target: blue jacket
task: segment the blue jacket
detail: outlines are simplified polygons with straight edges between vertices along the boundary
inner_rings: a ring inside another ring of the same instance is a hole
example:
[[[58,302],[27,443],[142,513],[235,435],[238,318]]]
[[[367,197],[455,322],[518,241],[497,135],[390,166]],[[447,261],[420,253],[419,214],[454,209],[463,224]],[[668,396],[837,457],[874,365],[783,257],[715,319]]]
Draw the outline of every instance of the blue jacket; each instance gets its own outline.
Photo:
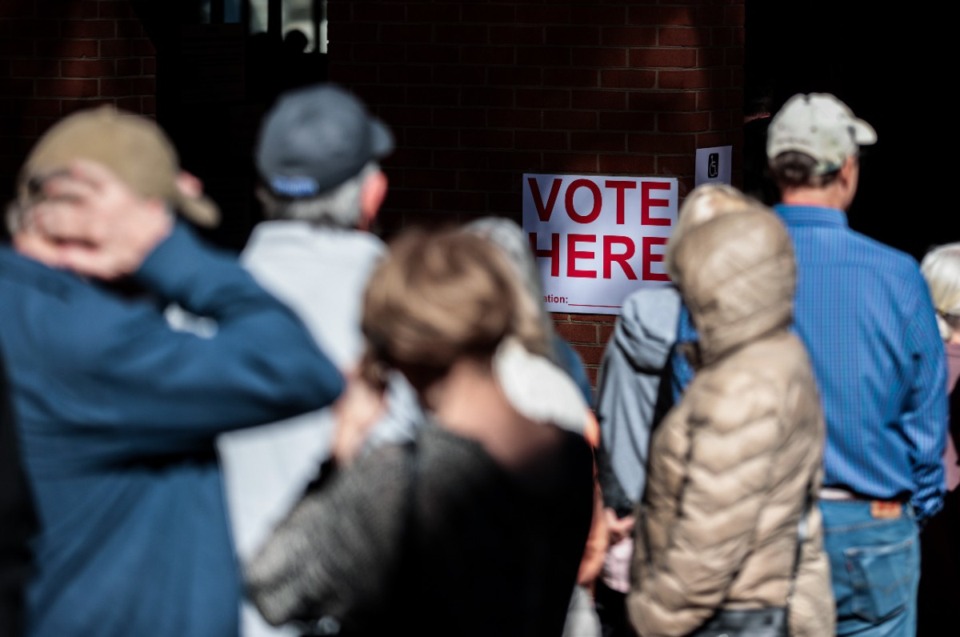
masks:
[[[134,277],[154,298],[130,299],[67,272],[53,270],[17,254],[8,246],[0,247],[0,346],[6,353],[14,408],[28,476],[36,497],[42,529],[35,546],[38,573],[28,588],[28,636],[74,636],[229,637],[237,633],[241,581],[228,528],[214,439],[220,431],[272,421],[330,404],[343,388],[341,376],[292,312],[256,284],[231,256],[204,248],[182,224],[154,250]],[[170,328],[158,302],[179,304],[189,312],[216,320],[216,332],[205,337]]]

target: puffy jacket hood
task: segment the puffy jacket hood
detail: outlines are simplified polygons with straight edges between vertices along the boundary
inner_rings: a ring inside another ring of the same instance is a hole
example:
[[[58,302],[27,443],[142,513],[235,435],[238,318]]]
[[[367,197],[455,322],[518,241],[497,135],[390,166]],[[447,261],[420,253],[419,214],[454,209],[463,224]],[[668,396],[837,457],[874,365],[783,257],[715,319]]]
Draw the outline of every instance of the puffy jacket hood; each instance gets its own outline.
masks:
[[[687,231],[671,249],[672,270],[698,332],[701,364],[710,363],[751,340],[780,329],[785,329],[792,323],[793,305],[796,277],[793,249],[785,227],[775,215],[765,210],[748,209],[740,213],[717,217]]]

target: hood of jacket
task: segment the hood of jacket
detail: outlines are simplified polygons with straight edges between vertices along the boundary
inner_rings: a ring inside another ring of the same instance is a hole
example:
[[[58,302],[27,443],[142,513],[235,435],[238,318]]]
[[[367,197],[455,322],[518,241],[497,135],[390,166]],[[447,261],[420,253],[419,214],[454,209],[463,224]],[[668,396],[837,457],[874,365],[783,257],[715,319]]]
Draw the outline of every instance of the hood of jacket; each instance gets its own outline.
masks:
[[[675,339],[680,307],[680,296],[675,287],[671,285],[659,287],[642,288],[625,299],[613,336],[619,349],[634,368],[642,371],[657,372],[663,368]]]
[[[708,364],[758,337],[789,327],[792,322],[796,276],[794,254],[789,236],[781,221],[770,211],[750,208],[738,213],[716,217],[685,232],[669,252],[670,266],[698,333],[699,341],[699,364]]]

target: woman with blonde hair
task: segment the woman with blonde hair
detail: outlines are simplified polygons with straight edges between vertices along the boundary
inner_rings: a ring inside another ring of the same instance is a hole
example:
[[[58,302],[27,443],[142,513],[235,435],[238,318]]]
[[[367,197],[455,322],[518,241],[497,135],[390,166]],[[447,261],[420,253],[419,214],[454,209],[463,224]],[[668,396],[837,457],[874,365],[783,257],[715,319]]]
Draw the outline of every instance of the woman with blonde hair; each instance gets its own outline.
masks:
[[[332,460],[246,569],[250,595],[266,619],[274,625],[297,621],[303,630],[348,635],[379,635],[408,630],[419,635],[497,636],[555,636],[561,634],[592,515],[592,454],[582,433],[531,419],[513,407],[503,380],[516,357],[548,355],[549,343],[536,309],[508,263],[489,241],[460,231],[401,233],[371,277],[366,293],[361,326],[368,346],[359,378],[347,394]],[[412,443],[387,445],[356,456],[365,426],[350,403],[366,406],[390,369],[401,372],[412,384],[427,415]]]

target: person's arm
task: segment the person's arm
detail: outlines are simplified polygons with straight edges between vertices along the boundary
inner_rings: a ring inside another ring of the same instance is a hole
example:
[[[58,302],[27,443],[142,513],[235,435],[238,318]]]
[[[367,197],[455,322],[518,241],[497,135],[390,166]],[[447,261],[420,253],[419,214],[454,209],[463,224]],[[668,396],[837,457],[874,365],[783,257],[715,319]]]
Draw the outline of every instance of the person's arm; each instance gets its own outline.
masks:
[[[945,473],[942,459],[948,433],[948,410],[946,353],[936,324],[932,301],[922,299],[905,336],[911,352],[914,368],[911,377],[912,384],[902,421],[903,435],[912,449],[913,471],[916,488],[911,501],[918,521],[922,523],[942,508],[945,491]]]
[[[34,345],[57,371],[64,384],[38,398],[46,403],[31,406],[79,428],[121,428],[130,438],[157,433],[156,440],[177,449],[174,431],[195,438],[227,429],[273,421],[327,405],[338,396],[344,383],[336,367],[318,348],[307,329],[290,309],[260,287],[232,256],[204,246],[185,225],[175,225],[161,201],[141,199],[101,165],[81,162],[43,186],[46,194],[29,212],[30,231],[20,235],[27,240],[17,248],[50,266],[67,268],[83,276],[108,280],[131,276],[154,296],[215,320],[218,328],[209,338],[174,330],[152,301],[125,299],[109,290],[89,285],[72,285],[62,295],[49,294],[47,311],[38,313]]]
[[[407,514],[410,474],[406,448],[395,444],[372,451],[315,484],[273,532],[265,544],[245,566],[246,593],[271,625],[293,622],[309,622],[329,616],[345,627],[361,624],[365,616],[380,610],[393,584],[391,578],[400,556],[400,545]]]

